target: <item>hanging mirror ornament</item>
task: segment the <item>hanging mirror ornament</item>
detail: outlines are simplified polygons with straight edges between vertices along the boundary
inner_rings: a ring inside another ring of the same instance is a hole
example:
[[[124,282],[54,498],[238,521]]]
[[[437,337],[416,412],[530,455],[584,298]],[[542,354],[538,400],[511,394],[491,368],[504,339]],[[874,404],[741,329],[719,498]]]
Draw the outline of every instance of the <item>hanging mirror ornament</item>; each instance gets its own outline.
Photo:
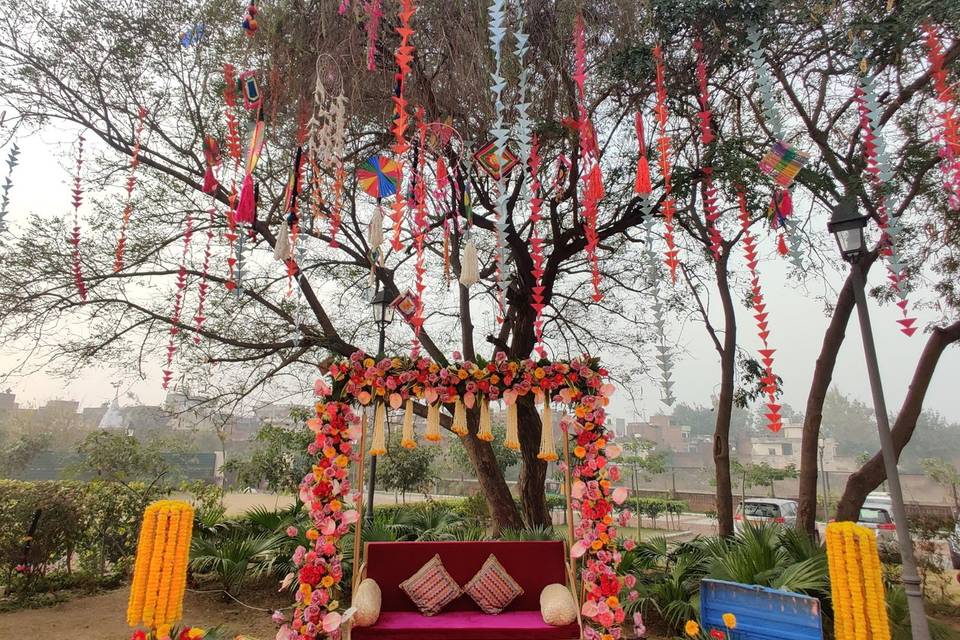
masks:
[[[18,165],[19,147],[15,141],[11,147],[6,159],[7,171],[2,188],[2,195],[0,195],[0,234],[6,230],[6,224],[5,219],[9,211],[10,191],[13,185],[12,178],[14,168]]]

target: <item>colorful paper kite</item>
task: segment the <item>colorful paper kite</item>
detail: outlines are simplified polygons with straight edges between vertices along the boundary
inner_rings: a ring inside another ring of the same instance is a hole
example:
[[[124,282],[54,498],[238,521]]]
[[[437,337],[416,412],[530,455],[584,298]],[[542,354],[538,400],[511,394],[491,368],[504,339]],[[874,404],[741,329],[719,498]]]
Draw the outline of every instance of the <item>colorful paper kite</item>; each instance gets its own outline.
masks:
[[[408,290],[396,298],[390,305],[410,324],[416,316],[418,307],[416,297],[412,291]]]
[[[503,154],[503,162],[501,163],[497,153],[496,141],[491,141],[485,145],[473,155],[474,159],[485,172],[494,180],[498,180],[503,176],[508,175],[519,163],[519,159],[516,155],[509,147],[505,147]]]
[[[759,164],[760,170],[774,179],[777,184],[783,187],[789,187],[805,164],[808,157],[794,147],[779,139],[763,157]]]
[[[379,200],[396,194],[401,170],[399,164],[392,159],[379,155],[370,158],[363,162],[357,170],[357,178],[360,186],[365,192]]]

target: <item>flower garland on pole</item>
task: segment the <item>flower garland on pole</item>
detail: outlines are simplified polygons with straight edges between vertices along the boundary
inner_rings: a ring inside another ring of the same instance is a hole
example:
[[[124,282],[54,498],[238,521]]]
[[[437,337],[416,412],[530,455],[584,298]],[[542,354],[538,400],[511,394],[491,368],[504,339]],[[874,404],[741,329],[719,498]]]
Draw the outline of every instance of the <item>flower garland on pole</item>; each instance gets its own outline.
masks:
[[[630,517],[628,510],[614,516],[614,505],[626,501],[627,489],[613,486],[621,476],[613,461],[622,453],[605,427],[605,409],[614,390],[598,360],[587,356],[568,361],[508,360],[502,353],[492,362],[457,361],[445,366],[426,358],[396,357],[377,360],[361,351],[326,364],[325,378],[317,382],[316,416],[307,425],[317,436],[307,451],[318,460],[301,485],[300,498],[309,507],[314,526],[308,533],[313,549],[299,548],[294,555],[300,587],[296,596],[297,607],[291,624],[282,626],[278,640],[307,640],[336,633],[341,621],[336,593],[343,576],[337,543],[359,519],[348,477],[350,463],[358,461],[362,427],[353,407],[376,407],[374,433],[369,445],[373,455],[383,454],[382,413],[386,405],[396,410],[417,400],[428,405],[427,440],[439,439],[439,415],[442,407],[454,415],[454,425],[465,416],[464,409],[478,406],[489,415],[489,402],[503,400],[512,408],[521,397],[545,398],[572,411],[573,417],[563,420],[572,450],[573,504],[581,512],[571,556],[582,561],[582,577],[586,593],[583,613],[593,626],[594,638],[618,639],[625,613],[617,597],[621,587],[614,571],[621,558],[615,542],[617,531]],[[406,447],[415,446],[411,424],[405,432]],[[548,422],[549,403],[544,406],[544,425]],[[476,437],[487,439],[482,426]]]

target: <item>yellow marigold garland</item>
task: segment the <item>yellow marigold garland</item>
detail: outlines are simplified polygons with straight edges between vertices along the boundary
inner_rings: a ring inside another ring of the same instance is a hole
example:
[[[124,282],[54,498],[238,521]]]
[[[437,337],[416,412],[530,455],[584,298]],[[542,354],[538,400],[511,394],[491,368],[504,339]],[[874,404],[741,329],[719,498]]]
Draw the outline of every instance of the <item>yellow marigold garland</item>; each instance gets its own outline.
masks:
[[[828,524],[826,535],[829,567],[835,617],[835,640],[889,640],[890,636],[876,539],[872,531],[849,522],[837,522]]]
[[[160,632],[165,631],[182,616],[182,603],[185,590],[193,516],[193,508],[187,503],[169,500],[163,500],[150,505],[144,512],[126,620],[131,627],[141,623]]]

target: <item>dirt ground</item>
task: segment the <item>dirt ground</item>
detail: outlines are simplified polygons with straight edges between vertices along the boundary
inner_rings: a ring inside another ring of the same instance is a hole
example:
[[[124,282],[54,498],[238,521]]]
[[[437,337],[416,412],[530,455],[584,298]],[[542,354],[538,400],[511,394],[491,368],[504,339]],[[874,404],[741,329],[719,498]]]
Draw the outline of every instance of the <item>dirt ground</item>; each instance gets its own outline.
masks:
[[[132,633],[124,621],[129,590],[125,587],[110,592],[76,599],[50,607],[35,609],[27,609],[0,614],[0,638],[12,640],[42,630],[43,637],[77,640],[127,640]],[[269,610],[261,611],[245,607],[231,600],[224,600],[222,594],[187,592],[184,603],[185,623],[207,629],[222,624],[228,635],[241,634],[257,640],[273,640],[277,629],[270,617],[271,608],[289,606],[290,599],[287,593],[276,594],[268,590],[244,593],[242,599],[247,605]]]

